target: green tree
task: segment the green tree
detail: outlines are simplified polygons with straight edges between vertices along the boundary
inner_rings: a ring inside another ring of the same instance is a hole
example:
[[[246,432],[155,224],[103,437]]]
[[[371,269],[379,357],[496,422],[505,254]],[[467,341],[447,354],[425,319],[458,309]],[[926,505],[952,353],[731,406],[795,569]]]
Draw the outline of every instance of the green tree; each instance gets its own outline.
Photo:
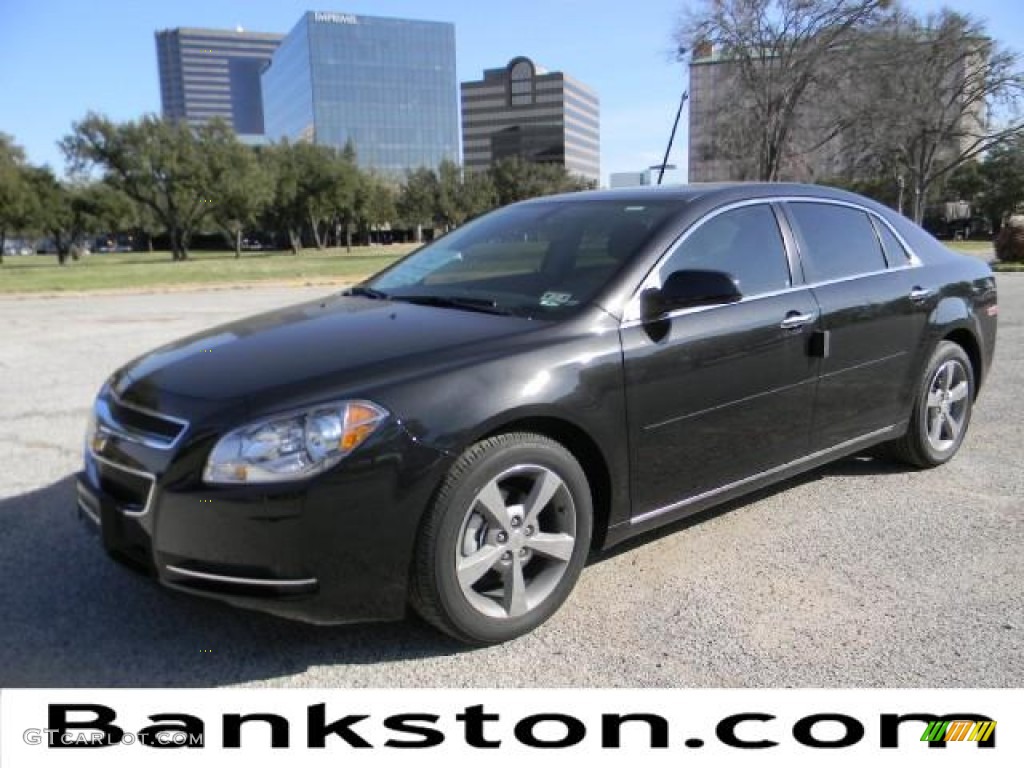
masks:
[[[498,204],[503,205],[542,196],[593,188],[593,183],[587,180],[569,173],[563,166],[552,164],[541,164],[529,162],[517,157],[512,157],[501,160],[493,165],[490,171]]]
[[[1000,225],[1006,216],[1019,208],[1024,202],[1024,131],[995,147],[986,157],[979,167],[979,171],[984,181],[984,188],[981,194],[981,200],[984,211],[994,224]]]
[[[464,170],[461,189],[461,210],[463,217],[459,224],[476,217],[495,208],[498,203],[497,193],[492,177],[489,173]]]
[[[173,124],[149,115],[135,122],[115,123],[102,116],[92,113],[73,126],[73,132],[62,141],[61,146],[72,168],[83,171],[95,165],[102,169],[107,182],[133,200],[149,208],[169,233],[174,261],[187,260],[190,237],[201,224],[209,209],[212,183],[211,171],[197,131],[186,124]]]
[[[360,208],[365,205],[364,187],[368,181],[368,174],[360,170],[356,162],[355,148],[349,140],[339,155],[333,159],[333,190],[328,194],[328,199],[332,206],[335,235],[335,245],[340,245],[342,230],[345,235],[345,249],[352,251],[352,230],[358,225]]]
[[[234,249],[235,258],[240,258],[244,232],[256,225],[273,196],[274,187],[270,172],[271,164],[261,164],[254,149],[241,143],[227,125],[214,125],[201,136],[203,150],[206,155],[211,177],[209,192],[211,201],[209,211],[213,221],[225,234]]]
[[[34,209],[32,189],[27,180],[26,175],[27,168],[23,151],[9,136],[0,133],[0,265],[2,262],[8,233],[20,233],[30,227]]]
[[[297,253],[302,246],[302,232],[307,231],[317,249],[326,247],[332,229],[337,237],[340,225],[345,222],[355,223],[354,202],[359,183],[359,173],[351,153],[320,145],[284,142],[260,149],[260,157],[270,165],[273,182],[272,201],[265,219],[270,228],[286,233],[293,253]]]
[[[302,247],[301,235],[305,214],[300,186],[301,171],[298,161],[298,155],[293,144],[284,141],[280,143],[260,148],[259,155],[262,163],[269,168],[272,184],[272,193],[271,202],[264,214],[264,224],[270,229],[286,235],[291,252],[296,255]]]
[[[424,167],[409,172],[400,188],[396,205],[398,216],[408,226],[415,228],[417,242],[423,242],[423,226],[433,226],[436,216],[439,180],[436,172]]]
[[[133,227],[135,220],[135,203],[121,192],[103,181],[84,181],[75,186],[73,204],[77,213],[82,219],[83,231],[94,234],[123,232]]]
[[[123,197],[102,182],[69,182],[58,179],[48,167],[29,169],[28,178],[33,190],[32,197],[36,203],[33,217],[34,229],[52,238],[59,265],[65,265],[69,257],[77,260],[85,244],[86,236],[99,230],[116,230],[123,221],[127,208]]]
[[[395,193],[391,185],[383,178],[372,172],[361,173],[361,178],[356,197],[356,205],[355,209],[359,227],[364,230],[369,243],[371,233],[396,220],[396,206]]]
[[[446,231],[458,226],[465,220],[463,185],[463,172],[461,167],[449,159],[445,159],[440,164],[436,177],[435,219],[443,226]]]

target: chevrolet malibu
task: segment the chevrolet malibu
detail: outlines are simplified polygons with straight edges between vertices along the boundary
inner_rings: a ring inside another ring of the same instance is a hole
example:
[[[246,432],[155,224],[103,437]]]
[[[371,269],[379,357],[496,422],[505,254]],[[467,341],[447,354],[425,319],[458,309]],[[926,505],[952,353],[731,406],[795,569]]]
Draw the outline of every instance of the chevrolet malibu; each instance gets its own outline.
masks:
[[[410,606],[429,623],[469,644],[499,643],[532,630],[558,610],[579,576],[589,553],[846,455],[877,447],[917,468],[940,466],[958,453],[993,355],[997,309],[994,278],[983,262],[953,253],[906,219],[863,197],[810,185],[734,184],[582,193],[523,202],[480,217],[339,295],[245,319],[164,346],[118,369],[100,390],[92,414],[77,494],[80,516],[98,526],[107,552],[145,569],[169,587],[296,619],[325,623],[400,618]]]

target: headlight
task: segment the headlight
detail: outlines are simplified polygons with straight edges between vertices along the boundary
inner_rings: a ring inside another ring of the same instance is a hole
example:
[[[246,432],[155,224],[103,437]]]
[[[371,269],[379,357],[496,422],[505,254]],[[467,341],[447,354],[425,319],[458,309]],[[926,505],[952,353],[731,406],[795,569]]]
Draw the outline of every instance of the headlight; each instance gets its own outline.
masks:
[[[387,411],[372,403],[364,401],[348,401],[316,407],[304,412],[294,413],[253,423],[228,433],[218,441],[207,461],[203,476],[205,483],[238,484],[271,483],[311,477],[335,465],[365,441],[387,417]]]

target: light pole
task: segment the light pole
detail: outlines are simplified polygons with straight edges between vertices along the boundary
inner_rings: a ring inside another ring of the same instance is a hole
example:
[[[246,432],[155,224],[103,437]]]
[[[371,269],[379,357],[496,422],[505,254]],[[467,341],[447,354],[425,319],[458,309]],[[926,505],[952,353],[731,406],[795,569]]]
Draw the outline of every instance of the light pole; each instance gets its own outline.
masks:
[[[659,186],[661,185],[671,152],[683,109],[688,99],[688,90],[684,89],[679,104],[665,153],[663,161],[660,167],[657,184]],[[680,46],[677,50],[677,61],[684,61],[686,52],[685,47]]]

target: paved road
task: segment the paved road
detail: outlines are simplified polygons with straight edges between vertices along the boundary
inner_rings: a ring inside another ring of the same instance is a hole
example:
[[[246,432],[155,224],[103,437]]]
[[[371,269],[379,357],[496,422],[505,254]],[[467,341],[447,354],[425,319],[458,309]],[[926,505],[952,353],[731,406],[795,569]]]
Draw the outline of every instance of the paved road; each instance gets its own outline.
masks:
[[[996,368],[980,401],[965,449],[953,464],[928,472],[909,472],[880,460],[849,459],[700,519],[624,547],[590,564],[565,609],[535,634],[499,648],[467,651],[416,622],[317,629],[166,591],[109,560],[72,517],[73,486],[86,412],[96,390],[113,367],[156,344],[217,322],[323,293],[322,289],[267,289],[137,296],[0,300],[0,686],[294,685],[325,686],[1023,686],[1024,676],[1024,437],[1021,397],[1024,387],[1024,274],[1000,277],[1002,316]]]

